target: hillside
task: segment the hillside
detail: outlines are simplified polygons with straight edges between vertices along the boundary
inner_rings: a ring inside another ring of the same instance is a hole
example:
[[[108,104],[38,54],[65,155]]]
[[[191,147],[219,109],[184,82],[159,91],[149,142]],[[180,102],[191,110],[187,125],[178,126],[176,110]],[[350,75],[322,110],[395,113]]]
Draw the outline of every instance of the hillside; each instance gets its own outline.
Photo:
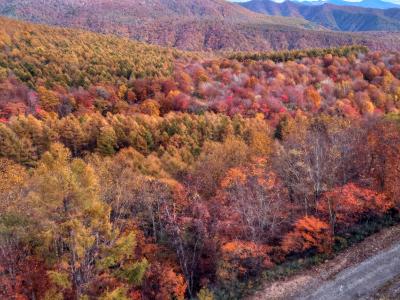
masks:
[[[46,24],[81,28],[102,33],[111,33],[158,45],[169,46],[187,50],[273,50],[318,47],[328,47],[359,43],[366,45],[372,49],[395,49],[400,48],[397,34],[375,35],[357,35],[335,34],[301,18],[275,16],[273,17],[254,13],[237,5],[222,0],[214,1],[198,1],[178,0],[174,1],[160,0],[152,0],[144,5],[140,0],[128,1],[108,1],[92,0],[84,2],[61,0],[44,1],[40,0],[0,0],[0,14],[11,17]]]
[[[73,1],[75,0],[52,0],[48,1],[40,0],[29,0],[25,1],[17,0],[2,0],[0,3],[2,12],[12,16],[24,18],[26,17],[34,19],[40,22],[58,22],[59,26],[66,22],[73,25],[78,25],[96,26],[85,22],[89,16],[94,14],[92,21],[100,20],[107,25],[112,27],[113,23],[122,24],[137,23],[142,20],[155,20],[161,18],[170,18],[184,16],[188,17],[211,18],[230,20],[248,20],[256,18],[266,19],[235,4],[221,0],[150,0],[146,1],[134,0],[109,1],[103,0]]]
[[[134,78],[160,76],[169,75],[172,71],[174,61],[178,58],[190,56],[178,50],[163,48],[112,36],[97,34],[80,30],[56,28],[50,26],[31,24],[0,17],[0,66],[0,70],[9,69],[19,78],[33,87],[39,84],[69,86],[84,86],[99,82],[122,83]]]
[[[134,0],[111,1],[97,0],[89,0],[84,2],[67,0],[52,0],[48,1],[38,0],[0,0],[0,14],[30,21],[55,25],[84,28],[94,31],[109,32],[131,35],[139,25],[144,23],[148,25],[155,21],[171,22],[179,19],[196,20],[215,20],[227,22],[243,22],[282,25],[292,25],[302,27],[308,27],[313,26],[306,21],[283,18],[273,18],[252,12],[236,4],[221,0],[152,0],[148,1]]]
[[[317,7],[321,5],[311,4],[306,4],[301,2],[287,1],[280,3],[274,1],[264,0],[253,0],[251,1],[238,3],[242,6],[250,10],[268,15],[276,16],[294,16],[303,17],[299,11],[301,7],[306,6],[315,6]]]
[[[331,30],[346,31],[400,31],[400,9],[394,8],[385,10],[352,6],[341,6],[329,4],[315,5],[286,1],[282,3],[277,3],[270,0],[254,0],[240,4],[250,10],[272,16],[301,17],[309,21],[320,25]]]

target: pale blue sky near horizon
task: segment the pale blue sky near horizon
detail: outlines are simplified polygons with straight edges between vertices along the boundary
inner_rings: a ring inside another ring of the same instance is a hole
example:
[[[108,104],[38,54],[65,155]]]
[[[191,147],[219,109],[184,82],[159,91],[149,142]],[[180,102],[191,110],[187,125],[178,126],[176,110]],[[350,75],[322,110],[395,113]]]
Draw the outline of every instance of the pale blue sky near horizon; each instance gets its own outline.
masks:
[[[396,4],[400,4],[400,0],[383,0],[381,1],[394,3]],[[235,2],[246,2],[250,0],[230,0],[228,1]],[[361,2],[361,0],[346,0],[349,2]],[[283,2],[286,0],[273,0],[271,1],[279,2]],[[319,1],[317,0],[297,0],[300,1],[305,1],[303,2],[310,1]]]

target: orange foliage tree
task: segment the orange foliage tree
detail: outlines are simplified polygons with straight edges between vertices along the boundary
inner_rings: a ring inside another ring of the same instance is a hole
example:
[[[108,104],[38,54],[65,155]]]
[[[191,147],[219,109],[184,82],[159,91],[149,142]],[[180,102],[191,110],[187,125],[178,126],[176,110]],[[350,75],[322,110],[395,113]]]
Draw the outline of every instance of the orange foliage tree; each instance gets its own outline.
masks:
[[[184,300],[187,285],[183,276],[175,271],[171,266],[165,265],[156,262],[151,265],[146,276],[145,283],[141,293],[146,297],[136,298],[139,299],[146,299],[147,296],[151,299],[159,300],[170,299]],[[131,298],[135,299],[134,297]]]
[[[315,217],[311,216],[305,216],[297,221],[294,226],[294,230],[286,234],[283,239],[282,244],[282,250],[286,253],[297,253],[304,252],[308,250],[315,250],[320,253],[327,252],[331,252],[332,240],[332,235],[329,224]]]

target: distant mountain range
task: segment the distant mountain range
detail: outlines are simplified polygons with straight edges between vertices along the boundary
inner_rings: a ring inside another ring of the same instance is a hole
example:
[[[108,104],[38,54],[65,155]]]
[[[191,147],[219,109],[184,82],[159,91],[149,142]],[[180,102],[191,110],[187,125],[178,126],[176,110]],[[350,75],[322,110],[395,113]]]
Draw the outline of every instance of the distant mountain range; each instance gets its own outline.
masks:
[[[240,4],[244,7],[255,12],[263,13],[270,16],[275,16],[298,17],[320,25],[331,30],[346,31],[400,31],[400,8],[381,9],[373,8],[367,8],[359,6],[340,6],[336,4],[325,3],[320,5],[308,5],[312,2],[296,2],[286,1],[282,3],[278,3],[268,0],[253,0]],[[378,5],[380,3],[388,3],[378,0],[366,0],[362,2],[372,2]],[[342,0],[328,0],[329,2],[342,3],[350,3]]]
[[[79,28],[101,33],[114,34],[149,43],[189,50],[272,50],[319,47],[332,47],[353,44],[362,44],[374,49],[400,49],[400,34],[394,33],[382,35],[381,33],[351,33],[335,32],[328,29],[357,31],[358,30],[376,30],[366,27],[366,22],[360,21],[355,25],[349,24],[342,28],[333,21],[325,22],[325,18],[339,20],[334,11],[332,18],[329,13],[318,18],[318,13],[313,13],[313,6],[292,2],[278,3],[257,0],[241,5],[220,0],[56,0],[0,0],[0,15],[37,23],[67,27]],[[396,15],[376,18],[376,23],[382,24],[374,28],[397,30],[397,23],[391,21]],[[338,14],[350,13],[354,9],[341,8]],[[314,9],[326,9],[333,5],[321,5]],[[373,10],[370,14],[378,14]]]
[[[368,8],[388,9],[391,8],[400,8],[400,5],[392,2],[383,1],[379,0],[365,0],[356,2],[352,1],[336,0],[323,0],[319,1],[294,1],[296,2],[309,5],[320,5],[328,3],[328,4],[332,4],[342,6],[354,6]]]

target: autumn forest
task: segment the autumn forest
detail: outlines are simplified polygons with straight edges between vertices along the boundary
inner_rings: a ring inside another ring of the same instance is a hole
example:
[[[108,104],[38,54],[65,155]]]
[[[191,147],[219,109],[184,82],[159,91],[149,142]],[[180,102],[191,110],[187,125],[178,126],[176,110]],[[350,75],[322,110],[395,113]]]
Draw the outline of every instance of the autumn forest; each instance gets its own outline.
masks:
[[[261,280],[273,280],[329,258],[380,229],[400,222],[400,52],[373,51],[364,46],[272,52],[190,52],[150,45],[119,37],[21,22],[0,17],[0,299],[158,299],[240,299],[256,288]]]

